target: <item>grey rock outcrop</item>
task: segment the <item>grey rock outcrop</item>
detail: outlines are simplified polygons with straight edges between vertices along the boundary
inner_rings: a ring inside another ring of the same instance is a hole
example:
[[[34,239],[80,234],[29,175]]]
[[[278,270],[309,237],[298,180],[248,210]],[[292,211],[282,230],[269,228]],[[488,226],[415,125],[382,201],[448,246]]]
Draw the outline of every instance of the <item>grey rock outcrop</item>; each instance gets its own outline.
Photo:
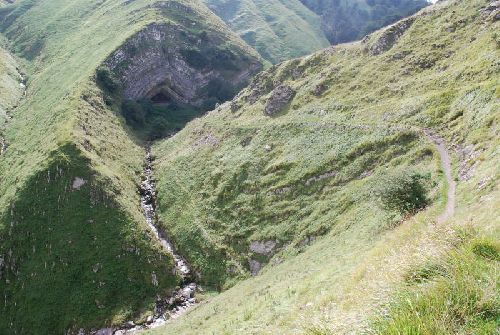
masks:
[[[267,102],[264,110],[264,114],[268,116],[273,116],[277,114],[283,110],[292,100],[296,93],[294,89],[287,85],[280,85],[273,90],[270,97]]]
[[[257,254],[264,255],[269,255],[273,253],[277,245],[276,241],[270,240],[268,241],[255,241],[251,242],[250,247],[250,251],[251,251]]]
[[[76,177],[73,182],[72,185],[72,189],[75,190],[79,190],[88,182],[82,178],[78,177]]]
[[[257,58],[236,47],[230,50],[225,49],[222,38],[217,35],[191,33],[181,26],[173,23],[154,23],[147,26],[131,37],[120,47],[112,53],[104,63],[112,72],[121,83],[125,99],[136,100],[143,98],[159,99],[163,102],[175,102],[199,107],[212,95],[214,90],[235,91],[244,86],[253,75],[261,69],[261,63]]]
[[[259,261],[251,259],[250,258],[249,263],[250,271],[252,275],[252,276],[256,276],[260,271],[262,267],[262,265]]]
[[[483,18],[488,19],[494,22],[498,21],[500,18],[500,1],[496,0],[497,1],[492,1],[491,3],[481,10],[481,15],[482,13]]]
[[[404,34],[413,24],[416,18],[417,17],[413,16],[406,19],[400,21],[394,24],[383,30],[381,34],[378,38],[369,48],[369,53],[372,55],[378,55],[383,53],[391,49]]]

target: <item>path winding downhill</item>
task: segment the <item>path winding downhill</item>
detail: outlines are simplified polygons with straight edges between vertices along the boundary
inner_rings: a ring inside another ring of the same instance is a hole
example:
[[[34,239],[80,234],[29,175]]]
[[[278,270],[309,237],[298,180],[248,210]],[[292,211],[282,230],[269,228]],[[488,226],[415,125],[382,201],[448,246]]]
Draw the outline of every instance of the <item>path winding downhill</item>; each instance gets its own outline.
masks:
[[[153,172],[153,158],[149,145],[146,149],[145,166],[143,180],[140,187],[141,195],[141,206],[144,212],[146,222],[157,238],[165,250],[174,258],[176,271],[182,278],[181,288],[175,292],[173,296],[157,302],[155,316],[149,319],[145,324],[137,325],[129,322],[127,327],[115,330],[111,329],[103,329],[94,333],[98,335],[111,335],[136,334],[140,331],[155,328],[164,324],[170,319],[174,319],[182,314],[197,303],[194,298],[195,292],[200,289],[194,281],[190,268],[186,261],[179,255],[175,251],[173,246],[164,232],[160,230],[157,225],[156,202],[156,193],[155,184],[152,176]],[[441,164],[440,164],[445,176],[447,185],[447,196],[446,205],[444,210],[437,219],[437,223],[441,224],[453,216],[455,211],[455,201],[456,183],[452,174],[451,158],[447,150],[444,140],[430,130],[412,126],[408,126],[404,127],[391,125],[390,128],[401,130],[406,130],[410,129],[418,133],[423,133],[428,140],[434,145],[440,157]]]
[[[455,201],[456,183],[452,175],[451,159],[449,154],[447,150],[443,139],[438,136],[427,129],[424,129],[423,131],[427,138],[432,142],[436,148],[440,156],[441,164],[447,183],[447,200],[444,212],[437,218],[438,225],[444,222],[453,216],[455,211]]]

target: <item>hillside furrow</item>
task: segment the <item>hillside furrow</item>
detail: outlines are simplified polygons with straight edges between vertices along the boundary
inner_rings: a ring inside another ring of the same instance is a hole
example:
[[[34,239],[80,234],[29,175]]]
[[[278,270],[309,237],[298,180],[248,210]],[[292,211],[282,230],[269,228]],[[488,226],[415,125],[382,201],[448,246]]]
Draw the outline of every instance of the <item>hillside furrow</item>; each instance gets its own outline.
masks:
[[[189,265],[184,258],[177,253],[172,243],[165,232],[159,228],[157,221],[158,219],[156,209],[156,188],[153,176],[153,157],[149,145],[145,148],[145,163],[143,175],[143,179],[140,185],[141,201],[141,205],[147,225],[151,230],[165,251],[171,255],[175,263],[175,267],[174,271],[182,278],[182,282],[177,290],[167,298],[158,299],[156,303],[155,315],[147,319],[145,324],[140,325],[136,325],[132,322],[128,322],[125,328],[116,330],[112,333],[116,335],[130,334],[134,334],[147,329],[153,329],[163,325],[169,320],[179,317],[196,304],[195,295],[196,291],[201,289],[196,283]],[[158,278],[153,274],[153,284],[157,285]]]
[[[7,126],[10,121],[12,117],[11,115],[12,111],[18,107],[21,103],[24,98],[25,100],[27,93],[27,82],[25,76],[16,68],[17,71],[19,76],[19,87],[20,87],[22,91],[16,101],[14,106],[10,107],[10,112],[8,109],[5,114],[5,126]],[[0,156],[4,154],[7,150],[9,144],[7,140],[4,136],[0,130]]]

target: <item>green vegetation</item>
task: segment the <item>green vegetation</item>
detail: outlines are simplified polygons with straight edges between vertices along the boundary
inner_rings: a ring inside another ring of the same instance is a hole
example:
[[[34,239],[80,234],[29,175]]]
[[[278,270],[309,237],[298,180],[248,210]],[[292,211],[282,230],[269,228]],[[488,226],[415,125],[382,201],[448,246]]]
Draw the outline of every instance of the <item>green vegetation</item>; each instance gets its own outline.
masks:
[[[261,0],[204,0],[210,9],[220,17],[267,61],[274,63],[308,54],[326,47],[330,44],[321,30],[319,17],[308,9],[297,0],[283,2],[276,0],[267,1]]]
[[[396,170],[397,171],[390,172],[378,181],[379,185],[374,190],[374,194],[380,198],[381,204],[384,208],[390,211],[395,211],[401,214],[413,213],[425,207],[428,203],[426,186],[424,182],[425,178],[426,177],[419,174],[406,171]]]
[[[483,10],[489,0],[450,0],[419,16],[375,56],[369,50],[383,40],[384,32],[376,32],[361,42],[334,47],[271,67],[232,100],[196,119],[171,138],[158,141],[153,148],[159,219],[178,251],[192,266],[206,292],[200,298],[207,300],[182,317],[150,332],[154,334],[335,334],[354,332],[489,333],[498,326],[498,177],[498,123],[500,115],[498,20]],[[125,100],[122,95],[123,78],[102,66],[109,56],[152,22],[175,26],[184,59],[196,68],[221,67],[237,49],[239,57],[253,52],[204,6],[191,0],[154,1],[90,0],[21,0],[18,4],[0,8],[0,26],[8,47],[28,75],[28,91],[3,132],[10,145],[0,159],[0,292],[5,301],[0,305],[0,329],[16,334],[59,334],[144,320],[151,312],[155,297],[173,291],[179,280],[172,272],[172,261],[148,230],[142,215],[137,187],[143,167],[143,139],[164,136],[197,115],[199,110],[162,100],[163,90],[145,100]],[[434,142],[422,133],[427,128],[442,138],[453,159],[454,177],[458,180],[456,216],[436,225],[446,203],[447,183]],[[263,111],[279,85],[287,85],[296,93],[287,106],[269,118]],[[207,86],[207,108],[235,93],[231,88],[216,81]],[[196,44],[209,36],[226,43],[215,46]],[[1,76],[17,62],[4,58]],[[381,207],[373,189],[378,185],[386,206]],[[267,59],[282,59],[280,50]],[[143,51],[130,48],[128,54]]]
[[[428,4],[427,0],[318,0],[299,0],[308,8],[320,16],[323,30],[329,41],[333,44],[348,42],[361,39],[366,35],[380,28],[390,24],[404,17],[411,15]]]
[[[452,251],[446,260],[446,266],[444,273],[426,278],[425,283],[407,290],[398,303],[392,306],[389,312],[389,317],[381,319],[375,324],[376,334],[430,334],[493,334],[498,330],[500,319],[500,300],[498,294],[499,281],[498,272],[500,270],[498,241],[485,241],[477,237]],[[488,250],[485,255],[475,252],[478,250]],[[497,255],[493,259],[488,256]]]
[[[7,113],[11,108],[15,107],[22,94],[21,80],[20,75],[17,69],[17,62],[7,51],[0,47],[0,134],[7,120]]]
[[[422,285],[423,290],[430,289],[429,278],[439,278],[450,269],[448,255],[459,237],[455,230],[470,223],[482,235],[497,241],[499,233],[494,229],[498,215],[498,158],[495,153],[498,142],[496,131],[499,117],[498,72],[499,50],[493,33],[499,25],[481,11],[488,2],[458,0],[438,5],[415,21],[386,52],[373,57],[367,50],[384,35],[378,31],[363,42],[339,46],[275,66],[257,76],[253,83],[233,100],[191,123],[172,138],[153,146],[159,198],[159,212],[162,224],[173,238],[178,249],[201,274],[201,284],[225,291],[202,304],[182,318],[150,333],[229,334],[323,333],[338,334],[367,330],[377,313],[391,304],[408,285]],[[423,207],[422,189],[412,174],[424,176],[426,207],[410,216],[382,209],[373,195],[373,186],[382,184],[393,170],[409,171],[405,179],[419,197],[402,198],[405,204],[398,207],[404,211]],[[434,143],[420,131],[428,127],[443,139],[453,160],[454,176],[458,180],[456,217],[438,225],[434,223],[444,208],[447,186]],[[270,119],[262,111],[276,86],[281,84],[289,85],[297,92],[289,107]],[[276,243],[272,251],[263,253],[255,246],[267,242]],[[264,267],[256,277],[248,278],[258,262]],[[490,254],[491,250],[481,247],[476,252]],[[485,259],[483,264],[488,267],[493,263]],[[491,291],[491,284],[481,288]]]
[[[270,0],[204,0],[204,2],[267,61],[274,63],[297,57],[306,55],[326,47],[330,44],[337,44],[361,39],[366,35],[382,27],[414,13],[428,4],[426,0],[311,0],[290,0],[286,1]]]
[[[122,103],[121,111],[128,125],[135,130],[138,137],[147,140],[151,140],[160,139],[173,134],[183,128],[190,121],[203,114],[203,110],[196,107],[179,105],[175,103],[161,104],[156,104],[149,100],[142,100],[137,102],[132,100],[127,100]]]
[[[0,31],[5,40],[5,45],[19,61],[0,51],[0,115],[3,122],[3,108],[8,108],[12,119],[2,131],[10,147],[0,157],[0,290],[3,300],[0,309],[0,331],[15,334],[49,334],[76,333],[81,328],[87,330],[113,325],[120,325],[129,320],[141,321],[151,313],[157,295],[166,296],[180,281],[172,272],[173,263],[170,256],[164,252],[147,227],[140,206],[138,187],[143,166],[144,150],[120,113],[121,102],[116,96],[119,89],[113,75],[102,68],[103,61],[131,36],[153,22],[170,22],[180,27],[191,26],[194,18],[199,29],[211,31],[231,49],[232,43],[242,49],[245,43],[234,35],[207,8],[189,1],[162,1],[80,0],[68,2],[61,0],[22,0],[0,9]],[[21,66],[28,79],[28,91],[17,108],[13,109],[21,93],[16,66]],[[158,277],[158,285],[152,280],[154,272]],[[183,122],[171,117],[173,124]]]
[[[60,149],[56,157],[51,157],[49,167],[32,177],[29,184],[16,195],[18,199],[1,221],[11,223],[2,233],[2,243],[0,252],[9,266],[0,283],[0,290],[9,303],[2,308],[2,328],[25,334],[61,334],[69,330],[76,332],[83,325],[96,328],[107,325],[124,323],[141,311],[154,309],[155,295],[160,292],[167,294],[179,281],[171,272],[174,263],[160,247],[152,247],[148,233],[134,221],[108,191],[114,186],[109,181],[88,170],[89,159],[80,156],[79,150],[72,145],[66,145]],[[156,273],[159,279],[158,288],[150,284],[152,273]]]

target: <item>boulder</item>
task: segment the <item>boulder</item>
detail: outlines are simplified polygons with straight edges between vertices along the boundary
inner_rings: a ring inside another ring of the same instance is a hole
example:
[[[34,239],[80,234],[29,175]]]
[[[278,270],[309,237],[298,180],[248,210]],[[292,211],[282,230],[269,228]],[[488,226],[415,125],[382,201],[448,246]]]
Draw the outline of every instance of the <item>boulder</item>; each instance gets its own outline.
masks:
[[[272,116],[277,114],[281,112],[292,100],[296,93],[293,88],[287,85],[280,85],[273,90],[269,99],[268,100],[264,110],[264,114],[268,116]]]
[[[251,259],[250,258],[249,263],[250,271],[252,275],[252,276],[256,276],[258,274],[262,267],[262,264],[258,261]]]
[[[380,36],[369,48],[369,53],[372,55],[378,55],[383,53],[391,49],[396,43],[412,25],[417,17],[414,16],[400,21],[390,26],[383,31]]]
[[[268,255],[272,254],[275,249],[277,245],[277,241],[268,240],[270,241],[253,241],[250,245],[250,251],[251,251],[257,254],[264,255],[268,256]]]

